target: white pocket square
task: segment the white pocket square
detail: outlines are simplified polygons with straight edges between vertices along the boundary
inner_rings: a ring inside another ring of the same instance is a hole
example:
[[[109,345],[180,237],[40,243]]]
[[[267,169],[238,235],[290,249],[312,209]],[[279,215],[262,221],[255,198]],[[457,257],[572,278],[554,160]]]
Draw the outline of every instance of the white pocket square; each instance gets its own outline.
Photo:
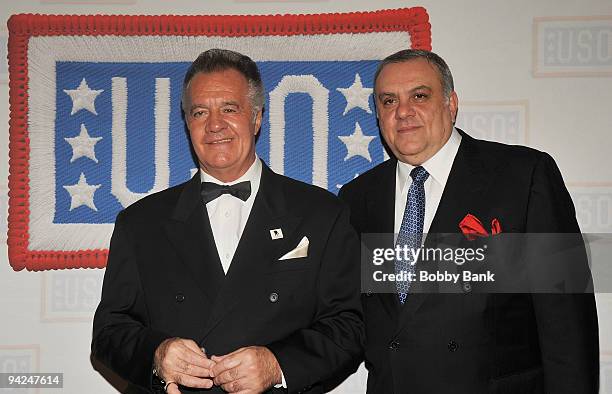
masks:
[[[296,247],[278,259],[279,261],[282,260],[294,259],[296,258],[307,257],[308,253],[309,242],[308,237],[304,236]]]

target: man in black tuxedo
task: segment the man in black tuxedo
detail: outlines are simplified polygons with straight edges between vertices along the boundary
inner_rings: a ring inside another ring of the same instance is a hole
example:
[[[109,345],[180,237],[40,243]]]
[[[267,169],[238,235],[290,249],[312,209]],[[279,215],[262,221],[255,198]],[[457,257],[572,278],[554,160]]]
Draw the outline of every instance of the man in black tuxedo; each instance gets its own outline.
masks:
[[[469,213],[481,220],[487,228],[493,221],[502,232],[533,233],[579,233],[573,205],[554,160],[548,154],[529,148],[476,140],[453,126],[459,106],[450,71],[443,59],[428,51],[404,50],[390,56],[381,62],[375,77],[374,94],[381,134],[394,156],[342,187],[340,197],[349,203],[352,223],[359,233],[398,233],[398,239],[408,233],[423,234],[460,233],[459,225]],[[470,393],[597,393],[599,371],[597,318],[593,294],[479,293],[466,281],[456,294],[437,294],[400,289],[394,294],[366,294],[362,297],[366,327],[366,366],[369,371],[367,393]],[[582,242],[578,271],[588,271]],[[424,245],[433,247],[428,236]]]
[[[100,304],[94,318],[92,354],[130,382],[147,391],[194,392],[212,388],[213,392],[257,393],[266,391],[321,392],[324,381],[334,380],[361,357],[364,332],[359,294],[358,237],[350,224],[348,208],[327,191],[275,174],[255,154],[255,140],[261,126],[264,91],[257,65],[248,57],[232,51],[213,49],[200,54],[186,73],[183,91],[183,109],[192,144],[201,169],[190,181],[144,198],[121,212],[117,218],[111,244]]]

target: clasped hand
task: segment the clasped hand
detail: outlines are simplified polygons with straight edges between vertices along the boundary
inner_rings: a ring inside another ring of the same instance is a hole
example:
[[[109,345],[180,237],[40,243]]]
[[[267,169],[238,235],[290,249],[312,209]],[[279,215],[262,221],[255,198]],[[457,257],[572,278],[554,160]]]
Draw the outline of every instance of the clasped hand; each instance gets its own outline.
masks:
[[[167,383],[167,393],[172,394],[181,394],[178,385],[196,388],[211,388],[213,384],[221,387],[225,392],[244,394],[260,393],[281,382],[281,369],[273,353],[267,347],[255,346],[241,348],[226,355],[208,357],[204,351],[194,341],[180,338],[171,338],[162,342],[158,347],[155,353],[155,363],[159,377]]]

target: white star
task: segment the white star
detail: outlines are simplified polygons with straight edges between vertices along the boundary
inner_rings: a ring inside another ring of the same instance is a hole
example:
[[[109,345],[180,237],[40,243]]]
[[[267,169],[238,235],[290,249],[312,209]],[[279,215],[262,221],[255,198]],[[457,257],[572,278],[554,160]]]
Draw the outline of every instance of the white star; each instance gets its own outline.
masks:
[[[358,107],[361,108],[371,115],[372,112],[369,103],[369,97],[373,90],[372,88],[367,88],[363,87],[360,75],[357,73],[355,76],[355,80],[351,86],[347,88],[338,88],[336,89],[344,95],[347,102],[343,115],[347,114],[350,109]]]
[[[76,160],[81,157],[86,157],[92,160],[97,163],[99,163],[95,155],[95,146],[98,141],[102,139],[102,137],[90,137],[86,128],[84,124],[81,124],[81,129],[80,133],[77,137],[65,138],[63,139],[70,144],[72,148],[72,157],[70,163],[74,162]]]
[[[78,183],[74,185],[70,185],[62,186],[67,190],[71,197],[71,202],[70,211],[80,206],[85,205],[95,211],[98,211],[94,203],[94,192],[102,185],[88,185],[85,176],[82,172],[81,174]]]
[[[90,89],[84,77],[77,89],[69,90],[62,90],[71,97],[72,101],[72,106],[71,115],[73,115],[81,109],[85,109],[94,114],[97,115],[94,102],[97,96],[105,90],[94,90]]]
[[[372,161],[369,151],[369,145],[372,140],[377,137],[373,136],[364,135],[359,124],[360,123],[356,123],[354,133],[348,136],[337,136],[346,146],[347,150],[347,154],[343,161],[345,161],[354,156],[360,156],[364,158],[370,162]]]

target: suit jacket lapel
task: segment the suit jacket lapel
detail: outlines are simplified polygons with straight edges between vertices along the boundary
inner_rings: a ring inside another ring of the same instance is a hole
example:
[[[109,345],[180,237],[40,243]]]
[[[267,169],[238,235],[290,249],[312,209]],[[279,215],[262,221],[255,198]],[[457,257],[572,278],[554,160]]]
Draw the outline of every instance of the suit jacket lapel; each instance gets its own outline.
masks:
[[[438,234],[449,233],[457,233],[459,229],[459,223],[467,213],[465,208],[472,206],[476,207],[480,205],[487,187],[491,180],[492,174],[492,169],[488,168],[479,156],[473,139],[462,131],[458,130],[462,137],[460,146],[454,161],[437,210],[432,221],[425,243],[426,247],[435,247]],[[411,320],[416,312],[426,300],[429,294],[424,293],[409,294],[404,305],[401,310],[397,328],[398,333],[407,322]]]
[[[478,207],[493,176],[494,169],[487,165],[480,156],[473,138],[459,130],[462,140],[437,210],[430,227],[430,233],[455,233],[459,231],[459,224],[466,214],[466,207]]]
[[[279,176],[275,174],[262,162],[263,165],[260,186],[248,219],[224,282],[210,317],[203,333],[203,340],[241,300],[248,298],[252,290],[254,281],[258,280],[256,275],[264,270],[270,261],[278,259],[288,243],[294,241],[292,236],[301,219],[289,213],[286,204],[286,198]],[[284,238],[272,240],[270,230],[281,228]]]
[[[165,225],[166,235],[179,254],[190,273],[189,277],[193,278],[199,288],[212,302],[215,298],[223,281],[224,275],[214,240],[208,216],[201,199],[200,190],[200,176],[199,171],[185,186],[180,196],[170,220]]]

